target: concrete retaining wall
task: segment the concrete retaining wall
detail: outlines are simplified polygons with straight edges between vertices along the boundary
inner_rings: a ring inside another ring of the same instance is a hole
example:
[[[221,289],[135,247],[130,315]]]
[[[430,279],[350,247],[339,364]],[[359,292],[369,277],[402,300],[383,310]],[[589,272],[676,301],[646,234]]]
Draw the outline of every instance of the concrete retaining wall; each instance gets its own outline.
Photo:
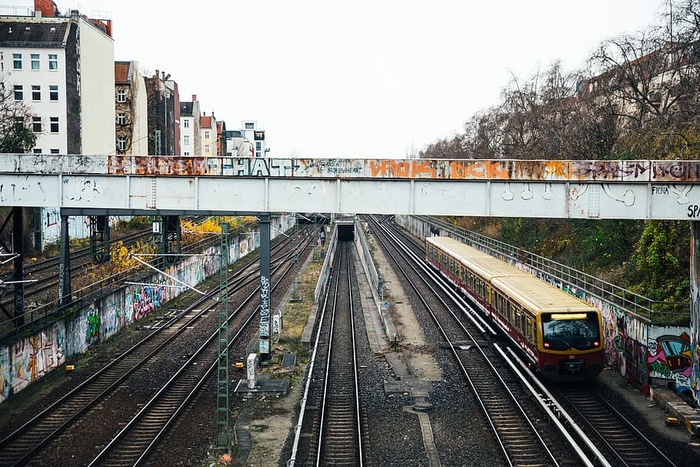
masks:
[[[70,359],[105,341],[126,327],[147,317],[157,309],[184,291],[176,281],[157,273],[143,279],[147,285],[127,285],[102,298],[79,308],[76,312],[64,317],[29,336],[20,339],[9,345],[0,346],[0,403],[40,379],[48,373],[62,366]],[[219,246],[209,247],[203,256],[185,257],[181,262],[165,269],[166,274],[194,287],[218,272],[220,264]],[[234,237],[230,244],[229,259],[233,263],[259,247],[259,230],[257,226],[247,232]],[[271,238],[293,227],[295,218],[287,215],[271,219]]]

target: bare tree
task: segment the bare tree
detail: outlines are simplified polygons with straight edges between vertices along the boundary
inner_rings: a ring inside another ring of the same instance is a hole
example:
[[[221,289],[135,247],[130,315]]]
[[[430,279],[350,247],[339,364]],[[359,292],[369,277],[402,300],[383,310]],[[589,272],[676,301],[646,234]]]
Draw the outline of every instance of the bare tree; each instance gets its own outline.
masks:
[[[665,157],[671,152],[677,152],[679,146],[687,148],[694,143],[700,108],[698,97],[700,93],[700,74],[697,69],[700,62],[700,43],[696,41],[688,42],[679,38],[690,38],[692,34],[672,35],[673,27],[650,29],[637,35],[627,35],[604,42],[591,58],[592,69],[603,70],[587,83],[587,91],[594,96],[599,104],[612,111],[625,133],[625,137],[629,149],[640,157]]]
[[[32,119],[33,115],[30,108],[22,101],[14,99],[14,91],[5,85],[4,77],[0,83],[0,153],[25,153],[31,150],[36,143],[36,135],[32,130]]]

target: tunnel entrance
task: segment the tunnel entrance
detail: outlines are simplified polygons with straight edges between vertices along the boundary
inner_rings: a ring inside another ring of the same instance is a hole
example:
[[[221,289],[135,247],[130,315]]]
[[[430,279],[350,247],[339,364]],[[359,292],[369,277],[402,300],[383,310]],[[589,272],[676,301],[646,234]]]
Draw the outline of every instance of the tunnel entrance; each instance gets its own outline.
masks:
[[[354,219],[338,220],[337,219],[336,223],[338,234],[338,241],[354,241],[354,225],[355,227]]]

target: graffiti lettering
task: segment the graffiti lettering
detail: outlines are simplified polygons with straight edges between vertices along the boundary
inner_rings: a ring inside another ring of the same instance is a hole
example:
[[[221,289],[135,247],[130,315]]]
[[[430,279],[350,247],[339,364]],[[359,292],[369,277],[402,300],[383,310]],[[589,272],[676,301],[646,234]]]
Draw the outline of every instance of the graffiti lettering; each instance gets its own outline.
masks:
[[[436,178],[437,171],[430,161],[418,161],[384,160],[382,161],[369,161],[369,170],[371,178],[372,177],[416,178]]]
[[[651,163],[644,161],[640,162],[634,161],[572,161],[572,177],[580,179],[590,179],[597,180],[601,179],[621,181],[635,179],[644,179],[651,169]]]
[[[698,218],[700,215],[700,206],[698,205],[692,204],[694,205],[689,205],[687,209],[687,216],[690,218]]]
[[[655,161],[653,167],[652,176],[652,180],[681,181],[696,181],[700,180],[700,163],[697,161]]]
[[[133,308],[132,313],[132,321],[136,321],[148,315],[162,304],[163,286],[143,286],[133,292],[133,300],[132,304]]]
[[[270,312],[270,286],[269,277],[261,276],[260,281],[260,338],[269,337],[270,328],[269,330]]]

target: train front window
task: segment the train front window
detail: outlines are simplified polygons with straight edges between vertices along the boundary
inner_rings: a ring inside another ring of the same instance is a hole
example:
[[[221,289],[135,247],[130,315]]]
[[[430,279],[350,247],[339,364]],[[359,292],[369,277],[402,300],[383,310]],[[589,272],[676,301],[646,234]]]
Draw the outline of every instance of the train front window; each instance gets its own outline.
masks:
[[[545,349],[551,350],[566,351],[571,349],[584,350],[593,349],[599,347],[601,340],[599,332],[598,317],[597,313],[593,312],[583,312],[581,313],[546,313],[542,315],[543,337],[543,345]]]

